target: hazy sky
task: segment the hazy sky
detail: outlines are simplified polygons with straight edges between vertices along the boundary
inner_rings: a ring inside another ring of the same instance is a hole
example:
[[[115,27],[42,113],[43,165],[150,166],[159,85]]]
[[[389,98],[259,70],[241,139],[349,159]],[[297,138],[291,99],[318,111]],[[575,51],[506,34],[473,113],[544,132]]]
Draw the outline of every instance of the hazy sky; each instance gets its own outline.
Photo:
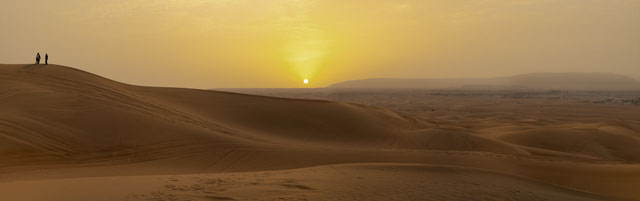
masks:
[[[123,82],[145,85],[205,88],[234,87],[304,87],[302,80],[308,77],[311,87],[319,87],[346,80],[376,77],[438,78],[443,77],[490,77],[532,72],[611,72],[640,78],[640,0],[165,0],[0,0],[0,63],[31,63],[36,52],[51,54],[51,62],[75,67]]]

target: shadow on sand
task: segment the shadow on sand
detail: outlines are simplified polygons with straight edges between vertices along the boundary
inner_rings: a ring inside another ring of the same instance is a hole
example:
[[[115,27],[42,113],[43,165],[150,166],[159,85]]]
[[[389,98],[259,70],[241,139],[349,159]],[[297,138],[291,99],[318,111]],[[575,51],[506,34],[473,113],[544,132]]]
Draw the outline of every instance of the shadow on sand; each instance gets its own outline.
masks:
[[[31,65],[27,65],[23,68],[27,69],[31,70],[32,69],[36,69],[41,68],[46,65],[38,64],[29,64]]]

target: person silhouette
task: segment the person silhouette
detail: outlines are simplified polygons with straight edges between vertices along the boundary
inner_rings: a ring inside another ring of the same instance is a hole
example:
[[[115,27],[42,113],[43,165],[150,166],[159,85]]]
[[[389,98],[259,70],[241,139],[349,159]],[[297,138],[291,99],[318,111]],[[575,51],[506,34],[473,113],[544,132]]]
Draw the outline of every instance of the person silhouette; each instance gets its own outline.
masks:
[[[45,65],[48,65],[48,58],[49,58],[47,53],[46,55],[45,53]]]
[[[39,64],[40,63],[40,59],[41,57],[39,53],[39,51],[36,56],[36,64]]]

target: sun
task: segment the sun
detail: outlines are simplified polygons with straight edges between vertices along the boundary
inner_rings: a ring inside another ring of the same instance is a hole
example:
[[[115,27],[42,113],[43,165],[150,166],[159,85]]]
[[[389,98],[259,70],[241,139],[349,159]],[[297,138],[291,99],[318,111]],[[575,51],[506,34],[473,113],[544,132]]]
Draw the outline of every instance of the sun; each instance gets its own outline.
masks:
[[[303,82],[305,85],[308,84],[309,84],[309,80],[308,79],[304,79]]]

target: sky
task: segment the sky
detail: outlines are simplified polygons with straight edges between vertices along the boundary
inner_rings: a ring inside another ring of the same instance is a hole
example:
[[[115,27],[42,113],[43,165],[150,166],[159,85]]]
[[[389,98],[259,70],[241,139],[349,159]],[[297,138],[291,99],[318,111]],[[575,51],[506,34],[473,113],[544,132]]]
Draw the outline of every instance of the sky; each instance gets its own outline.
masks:
[[[32,63],[37,52],[49,54],[51,63],[75,67],[115,80],[137,85],[200,88],[274,88],[321,87],[348,80],[371,78],[423,78],[494,77],[536,72],[610,72],[640,79],[640,0],[273,0],[0,0],[0,63]],[[310,80],[308,85],[303,84],[304,79]]]

